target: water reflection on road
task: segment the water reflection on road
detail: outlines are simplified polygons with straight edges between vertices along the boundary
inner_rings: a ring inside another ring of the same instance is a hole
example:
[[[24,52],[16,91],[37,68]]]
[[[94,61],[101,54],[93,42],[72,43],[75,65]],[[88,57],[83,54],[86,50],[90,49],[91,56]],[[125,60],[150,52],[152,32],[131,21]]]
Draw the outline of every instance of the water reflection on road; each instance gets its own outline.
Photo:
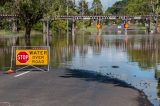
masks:
[[[160,54],[160,47],[157,45],[160,45],[160,38],[159,36],[151,35],[98,35],[94,34],[96,35],[91,35],[87,36],[86,34],[84,41],[82,39],[80,35],[76,40],[77,43],[75,47],[74,45],[74,50],[70,44],[69,46],[69,50],[71,48],[75,51],[70,52],[74,54],[69,61],[69,68],[87,70],[95,71],[111,77],[126,81],[129,84],[145,92],[150,100],[156,105],[159,105],[159,101],[160,95],[159,91],[160,87],[159,86],[158,81],[160,78],[160,64],[159,66],[160,60],[159,62]]]
[[[159,105],[160,101],[159,102],[160,94],[160,84],[158,84],[158,79],[160,82],[160,36],[156,35],[118,35],[111,35],[101,34],[103,35],[95,34],[86,34],[84,35],[78,34],[72,38],[71,35],[68,42],[66,36],[53,36],[51,44],[51,63],[52,67],[66,67],[74,69],[78,69],[89,70],[99,72],[105,75],[123,80],[135,87],[144,91],[147,95],[150,100],[157,106]],[[0,45],[0,57],[1,61],[0,66],[1,70],[4,70],[4,66],[8,67],[10,63],[10,56],[11,48],[7,46],[7,42],[6,45]],[[42,36],[36,36],[38,37],[33,37],[32,41],[32,45],[39,45],[43,44]],[[23,44],[24,40],[23,38],[19,38],[19,45]],[[5,40],[2,37],[1,40]]]

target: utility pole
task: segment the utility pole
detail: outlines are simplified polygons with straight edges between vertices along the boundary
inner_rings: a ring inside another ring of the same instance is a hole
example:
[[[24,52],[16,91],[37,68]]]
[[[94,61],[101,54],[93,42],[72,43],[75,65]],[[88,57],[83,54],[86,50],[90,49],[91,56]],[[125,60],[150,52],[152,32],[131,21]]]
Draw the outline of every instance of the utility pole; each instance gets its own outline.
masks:
[[[47,46],[49,46],[49,18],[47,21]]]
[[[75,0],[73,0],[74,4],[75,6]]]
[[[69,25],[68,18],[67,19],[67,44],[68,46],[68,41],[69,33],[68,35],[69,31]],[[69,9],[68,4],[69,0],[67,0],[67,17],[68,17],[69,11]]]
[[[82,16],[84,16],[84,0],[82,0],[82,13],[81,14],[82,14]],[[84,37],[84,19],[83,19],[83,37]],[[83,39],[84,40],[84,39]],[[83,41],[84,42],[84,41]]]
[[[84,15],[84,0],[82,0],[82,13],[81,13],[83,17]],[[84,18],[83,20],[83,31],[84,29]]]
[[[159,7],[158,3],[159,5],[159,0],[154,1],[152,0],[151,0],[151,4],[153,13],[156,18],[155,21],[155,33],[157,33],[158,22],[159,14],[159,9],[158,5]]]
[[[84,0],[82,0],[82,13],[81,13],[83,17],[84,13]]]
[[[97,2],[96,5],[96,17],[97,15],[97,10],[98,6],[97,8]]]
[[[159,0],[157,0],[156,7],[156,26],[155,30],[156,34],[158,31],[157,30],[158,26],[159,14],[159,9],[158,5],[159,7],[158,3],[159,5]]]
[[[68,65],[68,60],[69,52],[68,54],[69,51],[68,49],[69,45],[68,47],[69,41],[69,33],[68,35],[69,31],[69,28],[68,30],[69,24],[68,19],[67,17],[67,50],[66,48],[67,52],[66,54],[67,56],[66,64]],[[66,9],[67,15],[68,18],[69,11],[68,3],[69,5],[68,1],[70,0],[66,0],[67,5],[66,3],[67,6],[67,11]]]

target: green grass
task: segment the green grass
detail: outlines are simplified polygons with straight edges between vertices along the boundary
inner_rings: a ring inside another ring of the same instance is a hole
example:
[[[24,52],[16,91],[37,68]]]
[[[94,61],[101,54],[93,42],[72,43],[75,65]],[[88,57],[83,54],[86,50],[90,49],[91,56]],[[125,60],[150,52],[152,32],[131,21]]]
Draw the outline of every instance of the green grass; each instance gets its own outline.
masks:
[[[24,35],[24,31],[22,31],[22,30],[18,32],[14,32],[7,30],[0,30],[0,36],[13,36],[14,35],[19,36],[23,36]],[[41,33],[43,32],[33,30],[31,31],[31,35],[43,34]]]
[[[90,26],[92,27],[85,28],[85,31],[90,32],[97,32],[97,28],[94,26]]]
[[[94,33],[95,33],[99,30],[95,27],[97,26],[89,26],[91,27],[84,28],[84,31]],[[83,31],[83,29],[82,27],[79,31]],[[102,26],[102,30],[104,27],[105,26]]]
[[[16,34],[16,33],[6,30],[0,30],[0,35],[11,35]]]

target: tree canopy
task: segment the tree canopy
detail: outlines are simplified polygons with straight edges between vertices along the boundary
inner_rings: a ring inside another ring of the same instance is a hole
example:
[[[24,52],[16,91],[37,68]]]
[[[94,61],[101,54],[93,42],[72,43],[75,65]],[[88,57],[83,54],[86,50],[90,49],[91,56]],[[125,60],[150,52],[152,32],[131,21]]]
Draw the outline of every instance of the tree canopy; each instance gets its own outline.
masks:
[[[12,1],[13,0],[0,0],[0,6],[6,5],[4,4]]]
[[[102,0],[93,0],[92,7],[93,16],[94,15],[102,15],[103,13],[102,6],[103,8],[101,1]]]
[[[116,15],[114,14],[123,15],[144,15],[159,14],[160,12],[160,7],[159,9],[160,3],[160,1],[158,0],[158,3],[157,0],[123,0],[121,1],[117,1],[112,7],[108,8],[105,12],[107,14],[112,14]]]
[[[126,6],[129,4],[127,3],[131,0],[121,0],[123,1],[118,1],[114,4],[113,5],[113,6],[108,8],[105,13],[107,15],[121,15],[119,14],[123,15],[121,14],[126,14]]]
[[[78,7],[78,14],[85,15],[89,15],[90,13],[88,5],[88,4],[89,3],[84,0],[83,0],[79,2]]]
[[[30,45],[30,36],[31,30],[34,24],[38,22],[39,20],[43,18],[43,14],[46,12],[47,8],[50,4],[51,2],[49,1],[45,2],[47,1],[39,0],[16,0],[14,3],[14,7],[13,7],[15,11],[14,10],[15,14],[17,14],[22,23],[25,27],[25,31],[26,45]]]

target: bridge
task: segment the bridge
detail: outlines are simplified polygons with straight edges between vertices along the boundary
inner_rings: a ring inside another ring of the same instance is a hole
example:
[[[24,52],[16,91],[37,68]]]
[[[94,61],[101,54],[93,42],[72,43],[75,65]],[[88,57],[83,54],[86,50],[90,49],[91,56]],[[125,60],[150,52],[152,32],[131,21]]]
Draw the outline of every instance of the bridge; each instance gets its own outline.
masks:
[[[100,22],[102,20],[122,20],[123,23],[125,23],[132,20],[141,20],[145,21],[145,22],[147,25],[146,29],[149,34],[151,30],[150,25],[151,21],[152,22],[156,23],[158,19],[158,16],[156,15],[132,15],[134,16],[128,15],[113,15],[97,16],[84,16],[80,15],[82,16],[53,16],[49,18],[45,18],[40,21],[43,21],[43,31],[44,41],[46,37],[47,39],[46,35],[47,37],[49,33],[49,23],[56,20],[68,20],[72,21],[72,25],[71,29],[72,34],[74,34],[75,24],[76,21],[81,20],[98,20]]]
[[[12,15],[0,14],[0,19],[17,19],[18,16],[16,15]]]
[[[158,16],[156,15],[112,15],[96,16],[84,16],[80,15],[82,16],[53,16],[49,18],[44,18],[40,21],[43,21],[43,35],[46,36],[48,35],[49,31],[49,22],[51,22],[59,19],[64,20],[71,20],[72,22],[72,30],[73,32],[75,28],[75,24],[76,20],[99,20],[97,21],[106,20],[123,20],[121,21],[126,22],[132,20],[144,20],[148,27],[148,32],[150,32],[150,25],[151,21],[153,22],[157,22],[158,18]],[[0,19],[5,19],[12,20],[13,24],[12,22],[12,29],[13,31],[17,30],[16,19],[17,21],[18,16],[16,15],[8,15],[0,14]]]
[[[5,14],[0,14],[0,19],[2,20],[6,20],[10,22],[11,22],[11,28],[13,32],[16,32],[17,30],[17,17],[19,16],[15,15],[11,15]]]
[[[102,16],[54,16],[48,19],[51,19],[49,20],[64,19],[73,19],[77,20],[82,19],[80,20],[85,19],[83,20],[92,19],[100,19],[104,20],[102,19],[117,20],[138,20],[143,19],[141,20],[148,19],[156,19],[159,17],[156,15],[106,15]],[[15,15],[10,15],[0,14],[0,19],[15,19],[19,16]],[[44,18],[43,20],[45,20]]]
[[[104,16],[54,16],[48,19],[51,20],[63,19],[67,19],[82,20],[90,20],[90,19],[94,20],[98,19],[96,20],[102,20],[106,19],[111,20],[142,20],[140,19],[144,20],[147,19],[154,20],[155,20],[159,17],[156,15],[137,15],[133,16],[125,15],[108,15]]]
[[[156,23],[158,19],[158,16],[156,15],[131,15],[133,16],[129,15],[112,15],[96,16],[84,16],[80,15],[82,16],[53,16],[49,18],[44,18],[41,20],[43,23],[43,36],[44,42],[47,42],[48,41],[49,29],[49,23],[56,20],[70,20],[72,22],[72,26],[71,31],[72,29],[72,34],[74,34],[75,28],[75,22],[79,20],[98,20],[99,23],[102,20],[122,20],[123,23],[133,20],[141,20],[145,21],[145,22],[147,25],[146,29],[149,34],[150,32],[150,25],[151,21]],[[12,30],[13,32],[17,31],[17,24],[16,24],[18,17],[17,15],[8,15],[0,14],[0,19],[4,19],[9,20],[12,22]],[[68,24],[68,21],[67,22]]]

